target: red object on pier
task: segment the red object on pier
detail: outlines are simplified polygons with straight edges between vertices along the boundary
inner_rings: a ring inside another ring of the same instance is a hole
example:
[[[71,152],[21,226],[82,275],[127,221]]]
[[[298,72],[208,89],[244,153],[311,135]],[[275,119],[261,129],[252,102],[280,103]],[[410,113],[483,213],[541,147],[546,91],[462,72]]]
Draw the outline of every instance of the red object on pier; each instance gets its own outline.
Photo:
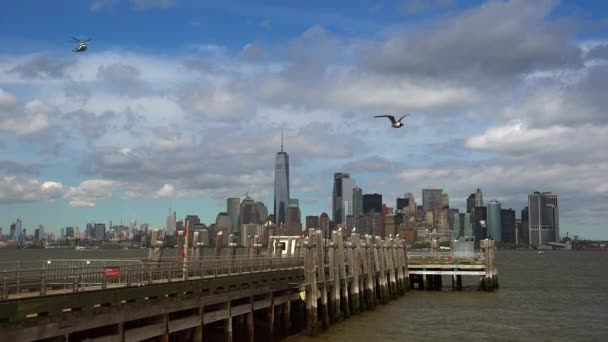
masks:
[[[120,267],[105,267],[104,270],[104,276],[107,277],[120,277],[121,274]]]

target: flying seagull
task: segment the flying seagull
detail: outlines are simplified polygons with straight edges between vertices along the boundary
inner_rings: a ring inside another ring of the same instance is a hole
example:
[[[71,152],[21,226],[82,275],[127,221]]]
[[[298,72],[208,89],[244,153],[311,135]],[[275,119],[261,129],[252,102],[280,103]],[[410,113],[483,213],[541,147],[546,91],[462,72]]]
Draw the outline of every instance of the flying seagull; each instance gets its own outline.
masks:
[[[405,125],[401,122],[402,119],[408,115],[407,113],[397,120],[394,119],[396,118],[392,115],[380,115],[374,116],[375,118],[382,117],[387,117],[391,122],[391,126],[394,128],[400,128]]]

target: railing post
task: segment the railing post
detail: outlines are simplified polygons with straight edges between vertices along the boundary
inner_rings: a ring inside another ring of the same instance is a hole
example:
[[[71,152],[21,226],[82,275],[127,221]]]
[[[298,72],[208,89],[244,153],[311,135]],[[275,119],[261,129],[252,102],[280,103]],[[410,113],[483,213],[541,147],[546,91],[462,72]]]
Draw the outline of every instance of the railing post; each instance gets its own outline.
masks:
[[[130,264],[125,264],[127,272],[126,273],[126,286],[129,287],[131,286],[132,282],[132,274],[133,270]]]
[[[17,296],[19,296],[20,292],[20,261],[17,261],[17,269],[16,273],[17,277],[16,284],[17,285],[16,288]]]
[[[8,298],[8,292],[7,281],[6,270],[4,270],[3,273],[3,286],[1,299],[3,300],[7,300]]]
[[[46,270],[44,267],[41,272],[42,272],[41,277],[41,284],[40,295],[42,296],[46,295]]]
[[[101,281],[102,285],[102,289],[106,289],[107,287],[107,278],[105,273],[106,267],[105,263],[103,263],[102,266],[101,274],[102,278]]]

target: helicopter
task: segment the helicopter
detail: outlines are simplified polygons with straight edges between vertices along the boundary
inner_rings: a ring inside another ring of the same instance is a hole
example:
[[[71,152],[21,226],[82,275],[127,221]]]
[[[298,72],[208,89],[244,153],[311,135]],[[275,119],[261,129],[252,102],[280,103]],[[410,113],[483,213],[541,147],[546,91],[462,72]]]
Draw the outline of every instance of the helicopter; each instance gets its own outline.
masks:
[[[72,51],[74,52],[81,53],[86,51],[87,49],[87,42],[91,41],[91,39],[84,40],[80,40],[73,37],[72,36],[72,40],[68,42],[76,43],[78,44]]]

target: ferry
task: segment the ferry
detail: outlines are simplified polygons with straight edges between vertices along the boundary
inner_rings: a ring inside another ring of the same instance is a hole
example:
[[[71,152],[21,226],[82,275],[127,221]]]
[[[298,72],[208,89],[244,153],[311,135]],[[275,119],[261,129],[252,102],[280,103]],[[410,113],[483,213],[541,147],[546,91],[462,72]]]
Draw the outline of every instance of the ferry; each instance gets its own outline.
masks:
[[[76,246],[75,250],[78,251],[86,251],[98,249],[98,246]]]

